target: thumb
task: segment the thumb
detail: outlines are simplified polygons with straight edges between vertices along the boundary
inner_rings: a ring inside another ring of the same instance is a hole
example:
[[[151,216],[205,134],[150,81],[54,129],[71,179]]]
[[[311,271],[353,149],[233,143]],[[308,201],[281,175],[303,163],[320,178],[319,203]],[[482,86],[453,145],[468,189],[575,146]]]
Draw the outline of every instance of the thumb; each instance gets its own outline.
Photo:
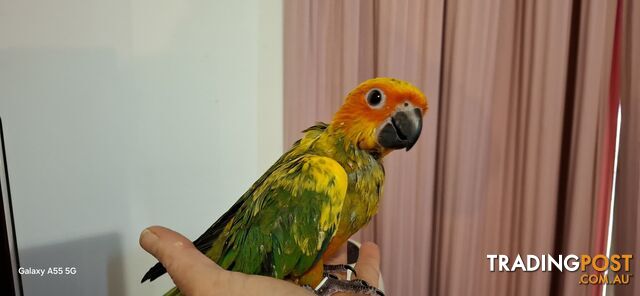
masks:
[[[152,226],[142,231],[139,241],[142,248],[158,259],[167,270],[173,281],[183,294],[190,295],[208,295],[217,281],[221,281],[220,277],[224,275],[221,268],[195,248],[193,244],[186,238],[180,234],[166,228],[158,226]],[[218,285],[217,292],[220,292],[220,285]]]

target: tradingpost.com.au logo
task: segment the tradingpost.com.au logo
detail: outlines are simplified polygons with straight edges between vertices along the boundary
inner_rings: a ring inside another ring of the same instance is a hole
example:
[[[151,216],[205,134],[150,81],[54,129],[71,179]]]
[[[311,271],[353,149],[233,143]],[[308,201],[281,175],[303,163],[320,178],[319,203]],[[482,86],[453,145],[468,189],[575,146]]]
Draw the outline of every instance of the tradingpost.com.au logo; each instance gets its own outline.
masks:
[[[549,254],[543,255],[526,255],[522,256],[519,254],[512,260],[508,255],[498,254],[489,254],[487,256],[490,272],[513,272],[517,271],[534,272],[548,272],[552,271],[569,272],[582,272],[579,278],[578,284],[585,285],[597,285],[601,284],[618,285],[627,285],[633,276],[631,269],[632,254],[613,254],[608,257],[605,255],[599,254],[594,256],[569,254],[565,256],[561,255],[555,256]],[[605,273],[607,270],[614,273]]]

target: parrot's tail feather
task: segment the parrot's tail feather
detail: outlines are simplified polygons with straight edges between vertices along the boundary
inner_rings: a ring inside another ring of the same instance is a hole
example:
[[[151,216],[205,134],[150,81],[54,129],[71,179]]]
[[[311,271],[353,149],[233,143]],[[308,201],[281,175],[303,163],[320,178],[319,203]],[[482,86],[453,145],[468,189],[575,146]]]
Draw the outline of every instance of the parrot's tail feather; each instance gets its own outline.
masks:
[[[276,166],[274,165],[254,183],[254,185],[226,212],[219,218],[199,237],[193,242],[194,245],[201,253],[206,254],[211,248],[213,244],[223,232],[228,223],[230,223],[233,218],[247,200],[249,200],[256,188],[265,181],[265,179],[271,175]],[[148,280],[152,281],[167,272],[162,263],[157,263],[145,274],[141,282]],[[309,129],[323,130],[327,128],[327,124],[319,123],[315,126]],[[275,164],[282,162],[286,155],[285,153]],[[216,258],[209,258],[214,261],[219,260]],[[169,293],[165,295],[175,295]]]
[[[146,282],[144,281],[148,280],[152,281],[164,274],[166,271],[165,267],[160,263],[158,263],[152,267],[143,277],[141,281],[141,283]]]
[[[163,295],[164,296],[182,296],[181,292],[179,291],[177,287],[174,287]]]
[[[218,237],[224,228],[241,206],[244,199],[242,198],[238,201],[204,233],[197,239],[193,242],[194,246],[201,252],[204,254],[210,249],[213,243]],[[148,280],[152,281],[166,273],[166,270],[161,263],[157,263],[144,275],[141,281],[142,283]]]

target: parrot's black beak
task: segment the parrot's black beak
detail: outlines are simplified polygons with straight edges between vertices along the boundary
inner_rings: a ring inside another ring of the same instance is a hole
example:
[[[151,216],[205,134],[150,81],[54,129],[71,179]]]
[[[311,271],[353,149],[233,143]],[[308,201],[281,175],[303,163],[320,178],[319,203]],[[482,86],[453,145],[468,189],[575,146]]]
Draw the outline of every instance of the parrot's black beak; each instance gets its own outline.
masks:
[[[412,148],[417,141],[420,135],[422,127],[422,111],[418,108],[411,107],[409,108],[404,108],[395,112],[387,121],[380,126],[377,138],[378,143],[384,148],[395,149],[400,149],[404,148],[408,151]]]

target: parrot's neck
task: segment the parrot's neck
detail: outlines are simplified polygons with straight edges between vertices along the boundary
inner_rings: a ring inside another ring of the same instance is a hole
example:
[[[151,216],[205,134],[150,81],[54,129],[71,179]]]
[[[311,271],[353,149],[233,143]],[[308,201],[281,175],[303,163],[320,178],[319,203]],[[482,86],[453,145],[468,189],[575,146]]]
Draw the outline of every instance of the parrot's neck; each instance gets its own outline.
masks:
[[[374,149],[365,150],[360,148],[357,141],[350,140],[349,135],[340,129],[335,129],[329,126],[323,133],[319,135],[313,146],[314,146],[315,150],[339,162],[348,172],[358,170],[371,165],[381,166],[382,152]]]
[[[384,151],[377,143],[370,143],[372,136],[364,136],[370,133],[374,133],[374,131],[348,129],[343,126],[338,125],[334,122],[327,127],[324,134],[324,140],[332,144],[336,150],[344,152],[346,156],[351,156],[356,158],[367,157],[365,156],[373,157],[376,161],[380,161],[388,152]]]

